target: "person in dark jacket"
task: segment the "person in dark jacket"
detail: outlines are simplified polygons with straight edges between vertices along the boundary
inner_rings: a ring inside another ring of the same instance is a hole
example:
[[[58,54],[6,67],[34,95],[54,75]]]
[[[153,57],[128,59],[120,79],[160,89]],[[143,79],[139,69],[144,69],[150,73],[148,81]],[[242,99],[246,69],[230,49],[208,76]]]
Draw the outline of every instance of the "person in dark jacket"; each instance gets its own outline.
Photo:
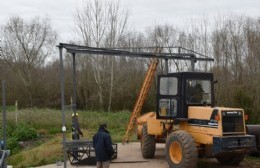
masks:
[[[81,131],[78,119],[78,113],[74,113],[73,111],[72,116],[72,138],[73,140],[77,140],[81,138],[80,137],[79,135],[83,136],[83,132]]]
[[[83,132],[81,131],[78,119],[78,113],[73,112],[72,115],[72,139],[75,140],[79,140],[80,138],[80,134],[83,138]],[[78,147],[74,148],[73,156],[77,158],[79,157],[78,148],[76,148]]]
[[[109,168],[110,164],[111,157],[113,156],[114,152],[114,150],[112,146],[112,142],[111,138],[107,129],[107,125],[105,124],[101,124],[98,131],[93,137],[93,146],[95,150],[97,163],[97,168]]]

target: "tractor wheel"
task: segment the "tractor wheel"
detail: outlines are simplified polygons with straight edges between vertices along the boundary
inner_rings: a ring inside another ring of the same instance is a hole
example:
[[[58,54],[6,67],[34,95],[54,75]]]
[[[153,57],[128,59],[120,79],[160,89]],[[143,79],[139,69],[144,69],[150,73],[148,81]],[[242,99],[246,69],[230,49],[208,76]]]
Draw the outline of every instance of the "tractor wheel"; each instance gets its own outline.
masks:
[[[168,137],[166,141],[166,161],[167,161],[170,168],[193,168],[197,167],[198,155],[198,151],[196,147],[195,143],[191,135],[184,131],[177,131],[172,133],[168,136]]]
[[[227,154],[229,155],[225,155],[217,157],[217,159],[221,164],[226,165],[231,165],[236,166],[240,164],[240,162],[242,162],[245,156],[246,155],[240,154],[241,155],[235,154],[236,155],[232,154],[234,155],[231,154]]]
[[[141,140],[141,148],[142,156],[145,158],[153,158],[155,154],[155,150],[156,146],[155,137],[154,135],[149,135],[147,129],[147,124],[146,124],[144,125],[143,126]]]

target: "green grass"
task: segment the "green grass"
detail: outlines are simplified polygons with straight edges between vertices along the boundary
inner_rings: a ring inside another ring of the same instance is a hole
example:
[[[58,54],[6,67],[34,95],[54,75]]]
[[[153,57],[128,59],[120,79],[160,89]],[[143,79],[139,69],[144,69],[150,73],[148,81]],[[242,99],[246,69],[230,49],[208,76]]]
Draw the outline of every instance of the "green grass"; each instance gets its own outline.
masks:
[[[17,124],[16,121],[16,115],[14,111],[8,111],[7,116],[7,125],[12,126],[18,125],[21,123],[25,123],[36,129],[40,137],[49,137],[48,141],[44,143],[42,142],[29,148],[24,149],[15,154],[11,155],[8,159],[8,164],[12,164],[16,168],[33,167],[46,164],[55,163],[55,162],[63,159],[62,150],[62,140],[61,135],[62,119],[62,115],[60,110],[45,109],[23,109],[18,111],[17,116]],[[79,114],[79,118],[80,126],[86,139],[92,140],[93,135],[96,133],[101,123],[107,123],[113,142],[121,142],[124,135],[127,124],[130,116],[130,112],[126,111],[114,112],[116,113],[108,112],[86,111],[77,111]],[[71,139],[71,112],[67,111],[65,113],[65,118],[67,130],[66,135],[67,139]]]
[[[125,131],[126,125],[129,119],[130,113],[127,111],[122,111],[113,113],[111,112],[106,112],[78,111],[79,115],[79,119],[80,125],[83,130],[88,130],[87,135],[90,135],[97,131],[99,124],[104,123],[108,123],[108,129],[110,130],[111,134],[113,140],[118,141],[118,135],[120,135]],[[62,121],[62,115],[60,110],[42,109],[23,109],[18,111],[17,116],[17,124],[22,123],[26,123],[38,130],[44,131],[45,129],[49,133],[53,134],[57,133],[61,133]],[[71,129],[71,112],[67,111],[65,113],[65,120],[68,133]],[[8,120],[8,124],[15,125],[16,121],[15,112],[8,112],[7,115]]]
[[[32,167],[44,165],[52,163],[54,163],[57,161],[61,160],[63,157],[62,153],[61,140],[62,139],[60,135],[39,146],[33,148],[27,149],[24,150],[16,154],[9,157],[8,160],[8,164],[13,165],[13,167],[19,168],[28,167]]]

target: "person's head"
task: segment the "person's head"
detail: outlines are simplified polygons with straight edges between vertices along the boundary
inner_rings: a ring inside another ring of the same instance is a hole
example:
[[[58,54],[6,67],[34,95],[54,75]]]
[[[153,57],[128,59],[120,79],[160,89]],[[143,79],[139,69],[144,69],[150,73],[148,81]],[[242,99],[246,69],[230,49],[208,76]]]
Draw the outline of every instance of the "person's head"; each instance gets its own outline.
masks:
[[[202,88],[200,84],[198,82],[195,86],[195,88]]]
[[[101,123],[99,128],[101,129],[105,129],[106,131],[107,127],[107,124],[103,123],[102,125]]]
[[[72,118],[75,118],[79,116],[78,113],[74,113],[73,111],[72,115]]]

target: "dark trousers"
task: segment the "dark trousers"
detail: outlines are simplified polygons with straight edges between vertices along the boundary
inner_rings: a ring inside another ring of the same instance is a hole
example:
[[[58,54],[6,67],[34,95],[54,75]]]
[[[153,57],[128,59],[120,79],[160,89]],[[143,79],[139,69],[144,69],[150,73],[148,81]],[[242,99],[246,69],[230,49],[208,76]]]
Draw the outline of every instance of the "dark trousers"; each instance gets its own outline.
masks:
[[[72,139],[75,140],[79,140],[80,138],[79,133],[75,132],[72,132]],[[73,148],[74,152],[73,153],[74,157],[78,158],[79,155],[77,151],[78,151],[78,148]]]

